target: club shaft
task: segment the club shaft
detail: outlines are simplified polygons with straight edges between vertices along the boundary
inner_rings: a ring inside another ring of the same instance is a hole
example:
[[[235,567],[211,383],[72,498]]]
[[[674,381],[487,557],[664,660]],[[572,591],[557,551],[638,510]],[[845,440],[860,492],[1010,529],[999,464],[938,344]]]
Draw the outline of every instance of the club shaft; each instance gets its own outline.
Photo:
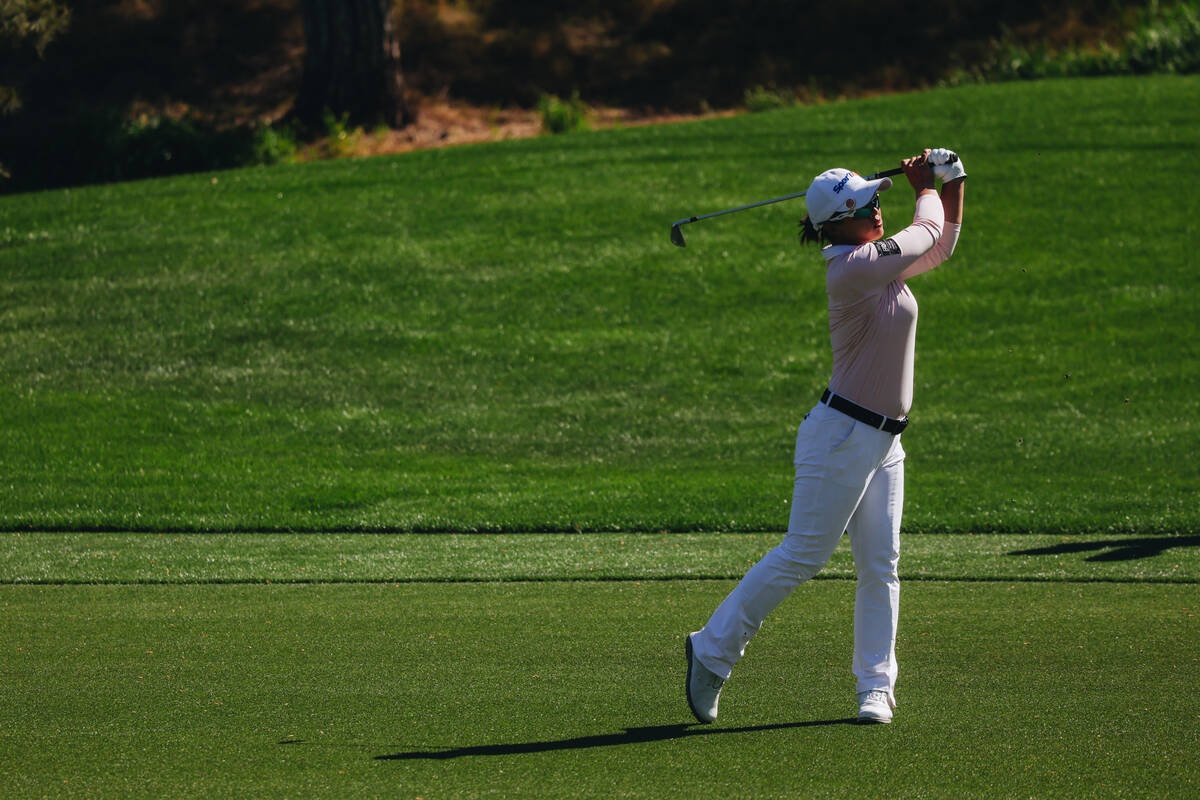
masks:
[[[741,211],[804,196],[807,192],[806,191],[783,196],[738,207],[698,216],[694,216],[677,221],[675,225],[690,223],[704,219]]]
[[[672,226],[675,227],[709,218],[742,211],[762,206],[776,203],[805,196],[808,191],[804,191],[746,205],[698,216],[694,216],[676,221]],[[874,180],[879,178],[893,176],[903,172],[902,168],[897,168],[880,172],[867,176],[866,180]]]

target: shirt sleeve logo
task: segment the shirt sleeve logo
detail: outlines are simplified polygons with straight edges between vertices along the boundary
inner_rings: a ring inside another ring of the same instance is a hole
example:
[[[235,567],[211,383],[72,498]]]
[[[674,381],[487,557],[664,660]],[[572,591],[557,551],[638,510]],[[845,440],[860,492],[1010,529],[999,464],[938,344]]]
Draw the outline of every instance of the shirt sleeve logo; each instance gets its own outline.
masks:
[[[891,238],[881,240],[877,240],[872,243],[877,251],[878,255],[882,257],[901,254],[901,247]]]

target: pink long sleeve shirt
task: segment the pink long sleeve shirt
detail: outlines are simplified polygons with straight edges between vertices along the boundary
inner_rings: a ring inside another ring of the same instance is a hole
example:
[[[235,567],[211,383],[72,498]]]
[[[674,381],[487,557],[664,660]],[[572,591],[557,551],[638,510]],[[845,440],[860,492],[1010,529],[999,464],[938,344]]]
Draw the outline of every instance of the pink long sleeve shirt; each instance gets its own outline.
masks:
[[[869,409],[894,418],[904,417],[912,406],[917,302],[904,280],[937,267],[953,253],[962,225],[946,222],[940,197],[928,192],[917,197],[913,224],[893,236],[859,246],[831,244],[822,251],[827,260],[827,292],[833,360],[830,388],[835,393]]]

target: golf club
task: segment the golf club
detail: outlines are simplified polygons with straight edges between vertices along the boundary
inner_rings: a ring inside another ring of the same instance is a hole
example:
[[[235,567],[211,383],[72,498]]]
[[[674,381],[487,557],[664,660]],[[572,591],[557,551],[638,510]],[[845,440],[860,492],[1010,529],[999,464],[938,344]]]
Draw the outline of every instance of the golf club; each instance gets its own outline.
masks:
[[[670,236],[672,243],[680,247],[686,246],[682,231],[682,225],[713,217],[746,210],[804,196],[808,191],[804,191],[717,212],[681,219],[672,224]],[[902,167],[878,172],[865,177],[867,181],[897,175],[903,172]]]

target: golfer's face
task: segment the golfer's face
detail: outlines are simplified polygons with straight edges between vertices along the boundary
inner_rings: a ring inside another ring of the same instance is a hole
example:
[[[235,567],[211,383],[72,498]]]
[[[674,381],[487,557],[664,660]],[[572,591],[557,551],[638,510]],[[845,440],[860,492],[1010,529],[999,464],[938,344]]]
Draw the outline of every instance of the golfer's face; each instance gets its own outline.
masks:
[[[881,207],[873,208],[873,213],[868,218],[849,218],[840,222],[845,238],[852,242],[865,243],[881,238],[883,234],[883,221]]]

